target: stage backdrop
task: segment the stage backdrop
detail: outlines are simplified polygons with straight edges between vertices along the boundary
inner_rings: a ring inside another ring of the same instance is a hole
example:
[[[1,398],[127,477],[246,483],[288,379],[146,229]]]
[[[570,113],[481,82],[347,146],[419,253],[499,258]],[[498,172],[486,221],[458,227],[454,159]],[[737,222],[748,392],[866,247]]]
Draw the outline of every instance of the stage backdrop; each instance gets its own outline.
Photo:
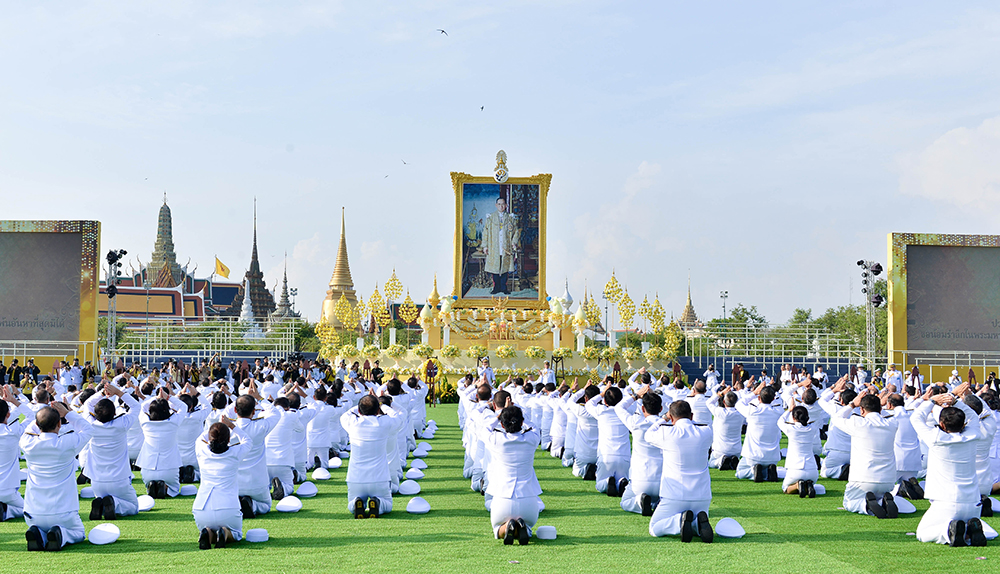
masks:
[[[539,307],[545,304],[546,210],[547,196],[551,175],[545,174],[522,178],[509,178],[503,183],[497,183],[493,177],[475,177],[463,173],[451,172],[456,201],[455,257],[453,294],[458,297],[458,307],[489,303],[496,298],[507,299],[506,308]],[[506,215],[500,215],[501,203],[505,209]]]
[[[99,273],[100,223],[96,221],[0,221],[0,341],[95,341],[97,337],[97,304]]]
[[[889,237],[890,262],[889,277],[889,349],[894,350],[925,351],[1000,351],[1000,236],[892,233]]]

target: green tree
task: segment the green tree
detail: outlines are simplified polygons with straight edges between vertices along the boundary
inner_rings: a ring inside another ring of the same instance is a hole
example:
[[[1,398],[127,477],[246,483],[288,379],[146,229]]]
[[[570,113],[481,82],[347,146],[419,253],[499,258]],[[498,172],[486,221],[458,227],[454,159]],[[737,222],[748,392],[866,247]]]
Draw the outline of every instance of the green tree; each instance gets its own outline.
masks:
[[[294,350],[301,352],[318,352],[321,346],[321,342],[315,332],[316,324],[304,320],[299,326],[295,333],[294,342]]]

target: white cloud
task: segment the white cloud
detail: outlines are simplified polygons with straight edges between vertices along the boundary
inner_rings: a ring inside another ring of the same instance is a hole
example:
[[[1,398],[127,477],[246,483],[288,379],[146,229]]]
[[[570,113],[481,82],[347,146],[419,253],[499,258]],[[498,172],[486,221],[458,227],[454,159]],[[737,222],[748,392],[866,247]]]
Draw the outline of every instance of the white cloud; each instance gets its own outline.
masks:
[[[981,209],[984,203],[993,204],[1000,202],[1000,164],[997,160],[1000,155],[1000,116],[985,120],[976,128],[961,127],[949,131],[937,139],[919,154],[901,157],[900,162],[901,173],[900,189],[903,194],[918,196],[964,206],[972,204],[975,209]]]

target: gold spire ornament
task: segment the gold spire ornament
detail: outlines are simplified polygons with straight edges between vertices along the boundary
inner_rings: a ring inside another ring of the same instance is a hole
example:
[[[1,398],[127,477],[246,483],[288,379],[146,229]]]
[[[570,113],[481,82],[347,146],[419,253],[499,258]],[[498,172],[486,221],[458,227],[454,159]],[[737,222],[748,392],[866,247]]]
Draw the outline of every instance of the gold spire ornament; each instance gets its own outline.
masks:
[[[496,165],[494,171],[494,177],[496,182],[501,184],[506,182],[509,176],[509,174],[506,163],[507,161],[507,155],[504,150],[500,150],[496,156]]]
[[[337,302],[334,308],[335,315],[337,319],[343,327],[348,329],[352,328],[350,320],[351,316],[352,306],[347,299],[345,294],[341,293],[341,297]]]
[[[626,288],[618,303],[618,310],[622,326],[627,328],[632,327],[636,309],[634,302],[630,297]]]
[[[621,285],[617,280],[615,276],[614,270],[613,270],[611,279],[605,285],[603,293],[604,297],[609,300],[618,305],[621,297],[622,291]]]
[[[440,301],[440,296],[438,290],[436,278],[436,273],[434,276],[433,287],[432,292],[427,296],[427,301],[432,307],[436,308]]]
[[[386,299],[390,301],[396,301],[403,294],[403,286],[397,277],[394,268],[392,274],[388,281],[384,284],[383,289]]]
[[[649,321],[651,318],[650,314],[652,309],[648,301],[648,295],[644,295],[644,299],[638,308],[638,314],[646,320]]]
[[[413,324],[418,316],[418,310],[408,291],[405,300],[399,308],[398,313],[400,318],[407,324]]]
[[[600,307],[596,303],[594,299],[592,293],[588,302],[587,303],[587,311],[586,309],[587,318],[591,325],[596,325],[600,321],[601,311]]]
[[[374,318],[377,324],[384,328],[390,323],[390,317],[386,308],[386,304],[381,295],[376,284],[375,290],[367,303],[369,311]]]
[[[329,287],[322,307],[323,315],[327,321],[336,327],[339,320],[336,315],[335,306],[342,294],[353,307],[357,300],[357,295],[353,287],[353,282],[349,266],[346,236],[346,220],[345,209],[342,208],[340,239],[336,257],[334,270],[329,283]]]

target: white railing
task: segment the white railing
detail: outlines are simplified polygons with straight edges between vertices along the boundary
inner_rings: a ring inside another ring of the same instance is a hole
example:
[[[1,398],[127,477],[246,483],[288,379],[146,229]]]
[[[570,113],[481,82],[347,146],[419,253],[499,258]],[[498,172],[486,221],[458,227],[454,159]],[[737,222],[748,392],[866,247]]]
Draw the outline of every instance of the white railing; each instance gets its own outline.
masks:
[[[250,324],[241,322],[238,318],[222,317],[198,317],[181,319],[174,318],[158,319],[151,318],[146,324],[129,326],[124,340],[120,341],[114,354],[116,358],[147,363],[155,358],[181,354],[207,359],[215,355],[230,356],[237,354],[253,354],[269,357],[286,356],[294,351],[295,334],[303,322],[298,319],[284,319],[279,321]]]
[[[28,358],[39,357],[58,357],[69,361],[76,357],[83,361],[91,361],[97,364],[98,358],[98,347],[96,341],[50,341],[0,340],[0,357],[6,365],[13,359],[19,359],[22,365]],[[38,368],[43,368],[40,364]]]

